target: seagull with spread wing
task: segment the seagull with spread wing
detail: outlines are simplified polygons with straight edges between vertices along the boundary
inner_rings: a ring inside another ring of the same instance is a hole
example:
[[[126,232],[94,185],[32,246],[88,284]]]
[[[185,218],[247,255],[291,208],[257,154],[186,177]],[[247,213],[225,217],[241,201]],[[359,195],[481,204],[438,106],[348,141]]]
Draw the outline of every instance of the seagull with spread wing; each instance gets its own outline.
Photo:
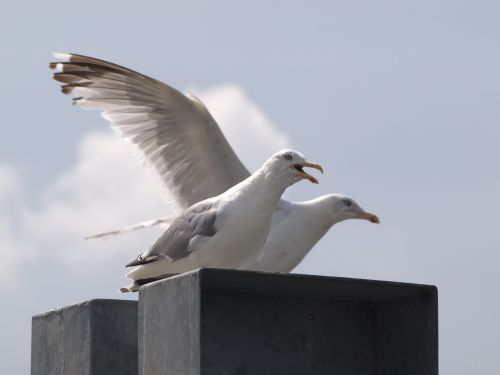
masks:
[[[49,64],[55,70],[54,79],[62,83],[61,92],[74,95],[73,103],[83,108],[101,110],[102,115],[123,138],[131,143],[154,173],[169,197],[173,197],[180,207],[184,209],[208,198],[219,195],[250,176],[249,172],[241,162],[227,141],[218,125],[202,102],[192,94],[185,95],[164,83],[119,65],[90,57],[74,54],[56,53],[55,57],[61,61]],[[278,272],[290,272],[333,225],[340,221],[350,219],[364,219],[374,223],[379,223],[378,217],[362,209],[352,198],[335,194],[329,194],[307,202],[293,202],[282,199],[277,202],[273,214],[271,228],[259,258],[237,268]],[[171,224],[172,218],[166,217],[142,223],[120,230],[95,236],[104,237],[154,225]]]
[[[140,266],[126,275],[134,280],[134,285],[120,289],[122,292],[137,291],[141,285],[175,274],[203,267],[214,268],[237,268],[256,261],[260,254],[271,225],[274,207],[287,187],[303,179],[307,179],[314,183],[318,183],[317,179],[305,172],[304,167],[316,168],[322,172],[322,168],[319,164],[307,162],[301,153],[291,150],[283,150],[272,156],[252,175],[220,195],[199,202],[190,207],[174,219],[168,228],[153,246],[127,265],[127,267]]]

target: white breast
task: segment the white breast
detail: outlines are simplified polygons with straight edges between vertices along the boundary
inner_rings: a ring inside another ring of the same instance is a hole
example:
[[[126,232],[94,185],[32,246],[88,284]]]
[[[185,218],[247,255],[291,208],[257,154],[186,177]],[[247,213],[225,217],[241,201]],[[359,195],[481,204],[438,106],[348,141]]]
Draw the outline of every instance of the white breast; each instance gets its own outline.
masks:
[[[246,263],[241,269],[286,273],[290,272],[299,264],[312,248],[330,228],[331,224],[325,217],[321,211],[305,205],[292,203],[290,202],[286,210],[282,211],[277,209],[273,217],[271,229],[264,245],[260,256],[253,262]]]
[[[272,215],[272,208],[263,210],[256,205],[243,205],[230,202],[221,208],[215,223],[216,228],[220,228],[214,236],[196,239],[189,243],[193,253],[189,258],[205,267],[224,268],[239,268],[243,264],[250,262],[255,262],[260,255],[262,247],[269,231],[271,225]]]

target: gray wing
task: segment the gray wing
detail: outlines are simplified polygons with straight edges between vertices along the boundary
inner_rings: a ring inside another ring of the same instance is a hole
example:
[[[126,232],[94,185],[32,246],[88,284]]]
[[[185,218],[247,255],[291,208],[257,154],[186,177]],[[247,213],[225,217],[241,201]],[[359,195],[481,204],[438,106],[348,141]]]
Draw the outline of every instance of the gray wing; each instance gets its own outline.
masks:
[[[149,250],[139,256],[133,261],[126,265],[126,267],[142,265],[163,259],[174,261],[187,257],[190,252],[188,247],[190,240],[196,236],[204,236],[208,237],[213,236],[216,232],[215,223],[217,215],[212,203],[205,202],[201,202],[193,206],[188,209],[174,220],[169,227]]]
[[[51,68],[57,70],[53,78],[63,84],[61,92],[74,94],[73,103],[83,108],[102,110],[102,115],[123,137],[132,143],[160,181],[165,195],[172,195],[183,209],[203,200],[220,194],[249,176],[249,172],[240,161],[227,141],[218,125],[201,101],[194,97],[188,97],[168,85],[129,69],[112,63],[76,54],[56,53],[55,57],[63,61],[49,64]]]

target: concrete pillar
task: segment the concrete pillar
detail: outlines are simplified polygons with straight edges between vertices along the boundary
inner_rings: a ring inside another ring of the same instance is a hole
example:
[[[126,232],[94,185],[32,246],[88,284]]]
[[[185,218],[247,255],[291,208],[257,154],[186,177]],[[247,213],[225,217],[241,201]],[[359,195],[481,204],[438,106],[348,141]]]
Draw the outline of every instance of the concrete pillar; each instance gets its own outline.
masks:
[[[164,375],[171,374],[194,375],[309,374],[436,375],[438,370],[437,289],[433,286],[303,275],[287,275],[227,270],[203,269],[146,285],[139,293],[139,375]]]
[[[32,338],[31,375],[137,375],[137,301],[95,299],[37,315],[32,318]]]

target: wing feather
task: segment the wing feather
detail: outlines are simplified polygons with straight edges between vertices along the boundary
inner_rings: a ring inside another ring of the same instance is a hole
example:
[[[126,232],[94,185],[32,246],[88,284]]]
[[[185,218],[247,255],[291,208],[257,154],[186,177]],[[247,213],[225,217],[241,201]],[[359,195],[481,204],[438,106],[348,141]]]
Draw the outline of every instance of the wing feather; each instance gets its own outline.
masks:
[[[140,255],[134,260],[125,266],[127,267],[134,266],[150,263],[162,259],[167,259],[174,262],[189,256],[192,250],[189,246],[191,240],[196,237],[212,237],[217,231],[215,224],[217,214],[211,201],[204,201],[190,207],[179,216],[173,219],[169,226],[153,245],[150,249]]]
[[[210,197],[218,195],[249,176],[249,172],[240,161],[227,141],[218,125],[202,102],[193,95],[186,96],[168,85],[127,68],[102,60],[76,54],[56,53],[55,57],[63,61],[51,63],[50,67],[55,70],[54,79],[62,84],[61,89],[64,94],[74,94],[73,103],[85,109],[100,110],[104,118],[109,121],[114,129],[118,130],[124,139],[130,142],[157,176],[167,197],[174,197],[181,207],[186,207]]]

